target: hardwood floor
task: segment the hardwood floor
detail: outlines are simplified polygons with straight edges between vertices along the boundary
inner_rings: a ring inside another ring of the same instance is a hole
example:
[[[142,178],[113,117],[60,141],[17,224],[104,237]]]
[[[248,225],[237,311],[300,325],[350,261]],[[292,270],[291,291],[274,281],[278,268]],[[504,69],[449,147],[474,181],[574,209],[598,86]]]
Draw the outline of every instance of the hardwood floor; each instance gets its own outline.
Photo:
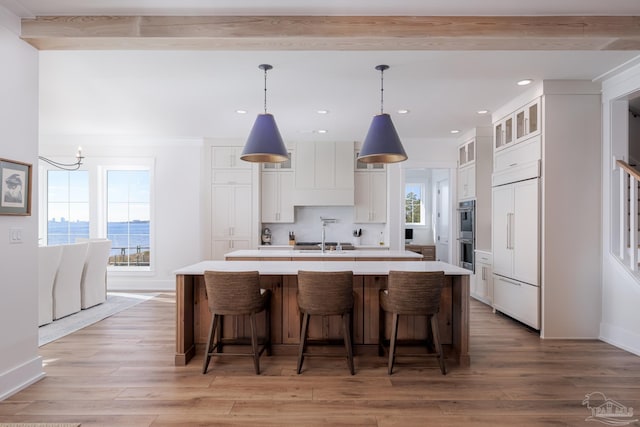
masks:
[[[537,334],[475,301],[471,305],[471,368],[461,368],[448,362],[449,374],[441,376],[436,359],[397,359],[393,377],[386,374],[386,359],[370,356],[356,356],[356,376],[350,376],[344,359],[308,358],[301,375],[296,375],[296,356],[274,356],[261,358],[262,375],[254,376],[251,358],[214,358],[206,375],[201,374],[202,356],[198,357],[185,367],[174,367],[175,297],[168,292],[40,348],[45,364],[46,378],[0,403],[0,422],[80,422],[84,426],[300,426],[350,425],[385,426],[464,425],[497,426],[595,425],[584,420],[591,414],[582,402],[586,394],[597,391],[628,407],[640,408],[640,357],[598,341],[541,341]]]

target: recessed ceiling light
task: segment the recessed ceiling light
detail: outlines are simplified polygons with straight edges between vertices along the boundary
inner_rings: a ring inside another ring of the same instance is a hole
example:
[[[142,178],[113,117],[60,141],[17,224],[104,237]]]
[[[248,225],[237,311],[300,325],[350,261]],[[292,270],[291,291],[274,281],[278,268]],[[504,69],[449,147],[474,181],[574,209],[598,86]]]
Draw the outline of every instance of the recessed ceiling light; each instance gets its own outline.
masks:
[[[400,109],[396,112],[398,112],[398,114],[407,114],[411,111],[407,109]]]
[[[524,79],[517,82],[517,85],[521,86],[525,86],[530,84],[534,81],[531,79]]]
[[[457,134],[461,131],[455,129],[453,130],[451,130],[450,133],[453,134]]]
[[[328,131],[324,129],[320,129],[316,131],[318,132],[316,133],[322,134],[326,134]]]
[[[324,109],[319,109],[318,111],[317,109],[317,114],[328,114],[329,112],[328,110]]]
[[[483,110],[479,110],[478,109],[477,114],[481,115],[484,115],[488,113],[489,111],[485,109],[481,109]]]
[[[247,110],[239,109],[235,111],[237,112],[235,113],[240,114],[246,114],[247,112]]]

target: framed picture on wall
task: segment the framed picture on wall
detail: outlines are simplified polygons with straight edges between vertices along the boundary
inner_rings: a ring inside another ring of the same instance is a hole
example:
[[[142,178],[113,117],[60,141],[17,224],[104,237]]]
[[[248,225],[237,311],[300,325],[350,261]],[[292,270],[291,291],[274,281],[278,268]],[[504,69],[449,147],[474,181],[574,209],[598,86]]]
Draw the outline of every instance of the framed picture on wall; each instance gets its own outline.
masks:
[[[31,215],[32,164],[31,164],[0,158],[0,215]]]

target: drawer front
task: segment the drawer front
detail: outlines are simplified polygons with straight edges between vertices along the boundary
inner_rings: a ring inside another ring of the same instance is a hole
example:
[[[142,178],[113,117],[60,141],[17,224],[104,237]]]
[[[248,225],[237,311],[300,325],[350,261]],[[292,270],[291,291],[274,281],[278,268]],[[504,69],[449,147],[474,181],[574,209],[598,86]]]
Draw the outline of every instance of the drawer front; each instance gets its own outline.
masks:
[[[536,329],[540,329],[539,300],[539,288],[531,285],[504,278],[498,275],[493,275],[493,304],[496,309]]]
[[[541,136],[533,137],[529,140],[515,145],[509,148],[496,153],[494,160],[494,172],[519,166],[537,160],[541,159]]]

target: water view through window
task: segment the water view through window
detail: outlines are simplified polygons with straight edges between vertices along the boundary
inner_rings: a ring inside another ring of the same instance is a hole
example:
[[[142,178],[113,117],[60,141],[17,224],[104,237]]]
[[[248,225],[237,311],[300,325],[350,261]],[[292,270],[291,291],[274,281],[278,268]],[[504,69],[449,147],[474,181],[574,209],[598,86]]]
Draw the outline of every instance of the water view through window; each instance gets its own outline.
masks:
[[[106,175],[106,237],[113,242],[108,264],[113,266],[132,267],[139,266],[148,267],[150,263],[150,174],[148,170],[107,170]],[[85,171],[48,171],[47,178],[47,245],[55,245],[73,243],[79,238],[89,238],[91,227],[89,187],[89,173]]]
[[[150,266],[150,182],[149,171],[143,170],[108,170],[107,175],[107,236],[112,242],[112,256],[110,260],[110,265],[121,266]]]

